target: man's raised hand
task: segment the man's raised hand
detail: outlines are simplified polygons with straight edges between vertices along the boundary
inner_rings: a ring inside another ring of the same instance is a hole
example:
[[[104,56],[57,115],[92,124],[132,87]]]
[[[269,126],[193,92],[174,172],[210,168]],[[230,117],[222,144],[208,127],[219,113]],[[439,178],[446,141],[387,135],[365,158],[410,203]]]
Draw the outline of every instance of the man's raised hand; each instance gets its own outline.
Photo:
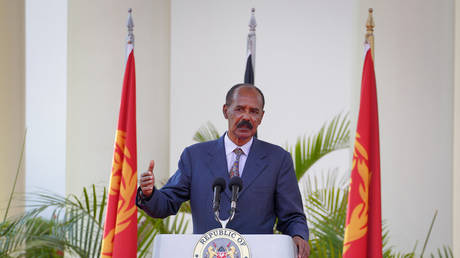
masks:
[[[153,172],[154,166],[154,161],[152,160],[151,159],[148,170],[142,173],[140,179],[140,185],[142,192],[143,195],[147,198],[149,198],[152,194],[154,186],[155,180]]]

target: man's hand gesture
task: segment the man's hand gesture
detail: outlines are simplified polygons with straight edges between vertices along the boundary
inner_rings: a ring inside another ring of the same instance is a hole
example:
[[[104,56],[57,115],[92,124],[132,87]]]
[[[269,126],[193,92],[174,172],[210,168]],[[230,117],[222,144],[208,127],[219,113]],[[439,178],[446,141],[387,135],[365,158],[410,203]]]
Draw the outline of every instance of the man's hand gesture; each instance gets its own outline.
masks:
[[[140,186],[144,197],[149,198],[152,194],[154,186],[155,180],[153,172],[154,166],[154,162],[155,161],[151,160],[147,171],[142,173],[140,179]]]

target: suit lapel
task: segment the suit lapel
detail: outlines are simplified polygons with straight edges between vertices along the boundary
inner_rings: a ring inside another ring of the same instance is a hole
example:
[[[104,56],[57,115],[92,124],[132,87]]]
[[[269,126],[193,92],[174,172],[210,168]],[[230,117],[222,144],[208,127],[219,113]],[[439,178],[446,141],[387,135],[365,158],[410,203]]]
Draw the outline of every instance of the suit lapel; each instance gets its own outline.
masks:
[[[265,150],[261,146],[260,141],[255,137],[250,150],[249,155],[246,161],[242,176],[243,186],[240,196],[246,191],[254,181],[263,171],[267,165],[266,154]],[[226,186],[225,193],[230,200],[231,196],[231,189],[228,188],[228,184],[230,180],[227,163],[223,136],[216,141],[214,146],[209,149],[208,156],[208,164],[209,170],[213,178],[223,177],[226,182]]]
[[[265,150],[261,146],[260,141],[255,137],[252,145],[242,174],[243,188],[241,192],[240,191],[240,196],[245,193],[246,189],[248,189],[254,181],[263,171],[267,165],[267,160],[265,160],[266,154]]]
[[[226,158],[223,135],[215,142],[215,146],[209,149],[208,156],[208,164],[209,170],[214,179],[221,177],[226,181],[226,188],[225,193],[229,199],[231,196],[231,192],[228,190],[229,176]]]

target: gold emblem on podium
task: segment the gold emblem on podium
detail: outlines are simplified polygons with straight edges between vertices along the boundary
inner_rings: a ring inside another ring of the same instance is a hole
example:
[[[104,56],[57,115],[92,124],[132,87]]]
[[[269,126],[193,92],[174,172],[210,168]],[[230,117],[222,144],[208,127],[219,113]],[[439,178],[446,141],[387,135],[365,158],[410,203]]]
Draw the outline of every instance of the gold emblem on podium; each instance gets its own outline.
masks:
[[[233,230],[226,228],[218,228],[209,231],[202,235],[195,247],[193,254],[193,258],[250,258],[250,254],[248,245],[245,239],[237,232]]]

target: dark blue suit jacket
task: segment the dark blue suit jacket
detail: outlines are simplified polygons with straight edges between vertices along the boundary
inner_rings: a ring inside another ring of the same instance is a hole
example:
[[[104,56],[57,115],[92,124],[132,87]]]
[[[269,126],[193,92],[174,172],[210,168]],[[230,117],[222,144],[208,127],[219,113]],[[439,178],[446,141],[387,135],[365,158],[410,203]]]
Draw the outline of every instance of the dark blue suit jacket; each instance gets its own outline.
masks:
[[[275,221],[278,217],[277,229],[283,233],[292,236],[298,235],[308,241],[308,228],[303,210],[301,197],[290,154],[278,146],[254,138],[242,175],[243,188],[239,195],[235,217],[226,226],[243,234],[272,234]],[[177,213],[183,201],[191,200],[191,204],[193,223],[193,233],[202,234],[212,229],[221,227],[214,217],[212,209],[213,197],[212,184],[216,178],[221,177],[226,180],[227,185],[230,179],[228,171],[223,136],[217,140],[195,144],[186,148],[181,155],[177,171],[161,189],[155,189],[150,199],[145,201],[138,193],[136,204],[152,217],[163,218]],[[220,213],[221,220],[229,218],[231,192],[227,187],[221,198]]]

